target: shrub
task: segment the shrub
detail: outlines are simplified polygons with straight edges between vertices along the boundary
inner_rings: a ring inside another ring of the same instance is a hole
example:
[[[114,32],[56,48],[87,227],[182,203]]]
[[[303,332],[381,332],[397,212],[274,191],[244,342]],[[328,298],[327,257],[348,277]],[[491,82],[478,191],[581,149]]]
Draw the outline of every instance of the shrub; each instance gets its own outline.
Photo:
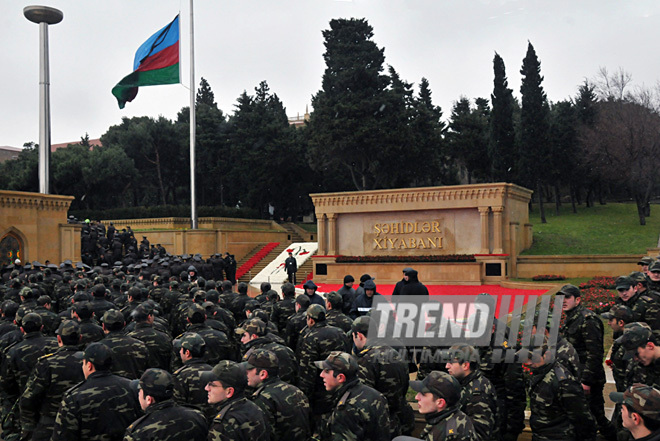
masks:
[[[395,263],[418,262],[476,262],[476,259],[474,255],[432,255],[430,256],[339,256],[335,259],[337,263]]]
[[[72,215],[81,221],[85,219],[97,220],[106,219],[136,219],[151,218],[174,217],[190,217],[190,206],[182,205],[161,205],[157,206],[122,207],[104,210],[70,210],[68,215]],[[255,219],[259,218],[257,211],[247,208],[240,208],[216,206],[198,207],[198,217],[218,217],[241,218]]]
[[[537,281],[559,281],[564,280],[567,278],[566,277],[562,275],[557,275],[551,274],[549,275],[537,275],[532,278],[532,280]]]
[[[580,284],[579,287],[581,290],[593,288],[615,289],[616,285],[616,280],[614,277],[604,276],[597,276],[589,281]]]

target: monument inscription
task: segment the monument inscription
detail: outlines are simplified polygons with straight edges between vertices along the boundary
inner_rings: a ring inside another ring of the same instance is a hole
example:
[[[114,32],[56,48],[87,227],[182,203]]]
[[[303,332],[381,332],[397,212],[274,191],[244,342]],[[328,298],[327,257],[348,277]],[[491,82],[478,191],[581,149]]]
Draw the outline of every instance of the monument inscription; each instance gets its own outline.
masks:
[[[430,221],[402,221],[378,223],[373,223],[371,230],[374,235],[372,245],[372,250],[377,251],[415,249],[442,249],[442,234],[440,221],[436,220]]]

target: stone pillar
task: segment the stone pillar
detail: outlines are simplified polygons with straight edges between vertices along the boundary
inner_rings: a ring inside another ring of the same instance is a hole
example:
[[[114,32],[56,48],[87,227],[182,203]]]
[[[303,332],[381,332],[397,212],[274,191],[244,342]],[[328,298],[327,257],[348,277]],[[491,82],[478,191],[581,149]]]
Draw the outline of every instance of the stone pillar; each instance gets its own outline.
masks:
[[[509,229],[510,235],[509,248],[510,246],[509,258],[510,266],[509,277],[516,278],[518,277],[517,270],[518,243],[518,236],[519,222],[511,222]]]
[[[318,246],[318,255],[327,255],[326,236],[326,225],[327,219],[325,214],[321,214],[317,219],[317,224]]]
[[[328,215],[328,237],[327,244],[328,242],[327,253],[329,255],[337,255],[337,245],[336,224],[337,214],[333,213]]]
[[[494,224],[494,247],[493,254],[503,254],[503,234],[502,215],[504,207],[500,206],[501,207],[492,207],[493,212]]]
[[[480,215],[481,227],[481,254],[490,254],[489,235],[489,207],[478,207]]]

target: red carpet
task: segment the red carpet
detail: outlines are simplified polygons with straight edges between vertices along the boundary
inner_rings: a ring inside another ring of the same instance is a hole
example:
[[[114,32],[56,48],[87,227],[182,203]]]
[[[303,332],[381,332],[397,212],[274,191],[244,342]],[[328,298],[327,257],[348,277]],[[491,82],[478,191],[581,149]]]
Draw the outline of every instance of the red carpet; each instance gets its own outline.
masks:
[[[507,296],[511,296],[508,313],[514,309],[514,297],[520,296],[524,296],[523,304],[527,304],[530,296],[542,296],[547,290],[539,289],[534,290],[526,289],[519,289],[505,288],[497,285],[426,285],[430,295],[458,295],[475,296],[481,293],[487,293],[497,297],[497,305],[496,316],[500,318],[500,306],[503,298]],[[317,284],[319,293],[325,293],[338,290],[343,285],[335,284]],[[382,294],[387,295],[391,294],[395,285],[377,285],[377,291]],[[302,285],[297,286],[302,289]]]

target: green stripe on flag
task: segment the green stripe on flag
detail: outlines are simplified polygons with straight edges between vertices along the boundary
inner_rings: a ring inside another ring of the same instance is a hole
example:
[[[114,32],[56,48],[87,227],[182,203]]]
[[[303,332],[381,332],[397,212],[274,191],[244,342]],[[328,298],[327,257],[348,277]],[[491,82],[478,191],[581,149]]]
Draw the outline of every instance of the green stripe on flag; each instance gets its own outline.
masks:
[[[126,102],[133,100],[137,94],[138,87],[145,86],[172,84],[180,83],[179,70],[179,62],[170,66],[160,69],[145,71],[135,71],[124,78],[112,89],[112,94],[117,98],[120,110],[124,108]]]

